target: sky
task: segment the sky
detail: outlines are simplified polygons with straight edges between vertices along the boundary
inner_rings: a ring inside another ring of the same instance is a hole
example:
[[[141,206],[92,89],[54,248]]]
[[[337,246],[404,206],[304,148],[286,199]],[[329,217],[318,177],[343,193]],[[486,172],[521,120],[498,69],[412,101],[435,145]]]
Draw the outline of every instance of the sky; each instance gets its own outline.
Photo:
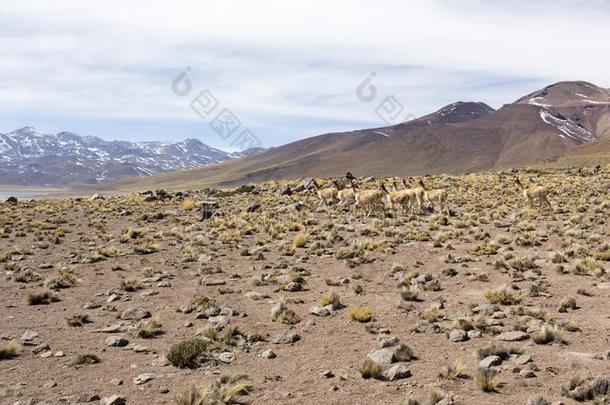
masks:
[[[480,1],[320,0],[294,1],[268,0],[178,1],[134,0],[128,1],[4,0],[0,9],[0,131],[5,133],[24,126],[33,126],[46,133],[69,131],[110,140],[180,140],[190,137],[227,150],[239,149],[238,135],[246,130],[266,148],[323,133],[382,126],[427,114],[455,101],[481,101],[497,108],[535,90],[560,80],[584,80],[610,88],[608,40],[610,36],[610,1],[515,1]],[[210,125],[229,116],[234,120],[225,127]]]

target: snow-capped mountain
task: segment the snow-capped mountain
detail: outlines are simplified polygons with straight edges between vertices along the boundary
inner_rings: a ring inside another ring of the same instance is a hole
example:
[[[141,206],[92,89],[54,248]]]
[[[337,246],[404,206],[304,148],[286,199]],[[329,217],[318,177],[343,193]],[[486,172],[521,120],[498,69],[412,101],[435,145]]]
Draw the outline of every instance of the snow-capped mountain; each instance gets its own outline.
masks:
[[[63,132],[56,134],[45,134],[32,127],[25,127],[7,134],[0,134],[0,184],[35,185],[93,184],[102,181],[137,175],[150,175],[162,172],[191,169],[212,163],[248,155],[250,151],[245,151],[231,154],[209,146],[196,139],[189,139],[179,142],[145,142],[105,141],[97,137],[80,135],[69,132]]]

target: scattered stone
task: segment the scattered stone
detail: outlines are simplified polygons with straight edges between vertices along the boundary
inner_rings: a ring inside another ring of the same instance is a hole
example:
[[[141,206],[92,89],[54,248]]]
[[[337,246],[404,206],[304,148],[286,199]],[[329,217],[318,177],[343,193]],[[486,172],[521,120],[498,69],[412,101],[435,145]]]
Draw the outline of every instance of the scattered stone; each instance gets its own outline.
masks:
[[[397,361],[394,355],[394,350],[387,348],[382,349],[376,350],[368,354],[367,357],[376,363],[382,365],[392,364]]]
[[[183,326],[188,328],[193,326],[193,322],[189,321],[184,321],[183,324]]]
[[[261,204],[258,202],[254,202],[245,207],[245,211],[249,213],[252,213],[257,211],[261,208]]]
[[[30,342],[39,337],[39,333],[35,331],[30,330],[26,330],[28,331],[24,332],[20,339],[21,342],[25,343]]]
[[[153,380],[156,376],[152,373],[143,373],[133,378],[133,383],[136,385],[142,385]]]
[[[508,331],[510,332],[505,332],[497,336],[497,340],[506,341],[521,341],[529,338],[529,336],[527,333],[519,331]]]
[[[129,308],[122,313],[120,318],[123,320],[139,320],[151,317],[151,313],[147,310],[140,308]]]
[[[112,347],[123,347],[128,345],[129,341],[126,339],[120,336],[110,336],[106,338],[105,342],[107,346]]]
[[[272,339],[272,343],[277,344],[289,344],[294,343],[300,340],[300,335],[299,335],[295,332],[290,331],[286,331],[286,332],[278,334]]]
[[[499,356],[493,355],[487,357],[480,361],[479,366],[483,368],[488,368],[501,365],[502,361],[502,360]]]
[[[386,379],[390,381],[394,381],[411,377],[412,374],[405,364],[400,363],[393,366],[387,370],[384,374]]]
[[[330,312],[325,308],[314,306],[309,309],[309,313],[316,316],[321,317],[325,317],[330,315]]]
[[[100,405],[126,405],[126,400],[125,398],[118,395],[113,395],[109,397],[105,397],[100,400]]]
[[[50,350],[50,346],[47,344],[42,344],[34,347],[31,351],[33,354],[37,354],[48,351]]]
[[[524,355],[518,355],[513,358],[512,357],[512,362],[513,362],[518,365],[524,365],[528,363],[532,360],[531,356],[522,354]]]
[[[119,386],[123,384],[123,380],[118,378],[114,378],[111,380],[111,384],[117,386]]]
[[[466,332],[464,330],[460,329],[455,329],[450,332],[449,336],[449,340],[453,342],[462,342],[468,340],[468,336]]]
[[[535,373],[532,370],[528,369],[523,369],[519,372],[519,376],[523,378],[532,378],[536,377]]]
[[[92,302],[88,302],[83,305],[83,309],[96,309],[101,307],[101,304]]]
[[[467,332],[467,335],[469,339],[482,337],[482,333],[480,330],[474,329]]]
[[[261,357],[267,359],[272,359],[277,357],[277,355],[272,350],[268,349],[261,353]]]
[[[232,352],[223,352],[218,355],[218,360],[221,362],[228,364],[232,363],[235,359],[235,354]]]
[[[322,372],[321,375],[322,378],[330,378],[334,377],[334,372],[333,374],[332,370],[326,370]]]

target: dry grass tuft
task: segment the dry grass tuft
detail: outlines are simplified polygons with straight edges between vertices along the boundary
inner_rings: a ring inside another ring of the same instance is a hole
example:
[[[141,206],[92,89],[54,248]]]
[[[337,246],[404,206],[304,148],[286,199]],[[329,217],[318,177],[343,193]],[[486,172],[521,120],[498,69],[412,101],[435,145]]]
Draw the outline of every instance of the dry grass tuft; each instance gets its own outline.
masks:
[[[18,356],[20,351],[20,347],[16,340],[12,340],[2,346],[0,346],[0,360],[10,359]]]
[[[46,305],[50,304],[54,302],[60,302],[60,298],[51,291],[47,290],[37,292],[29,292],[27,295],[27,301],[29,305]]]
[[[482,391],[487,392],[495,392],[499,386],[500,382],[497,370],[488,368],[478,368],[475,374],[474,379],[476,384]]]
[[[373,313],[371,309],[367,307],[352,307],[349,312],[351,319],[352,319],[359,322],[364,323],[370,322],[373,318]]]
[[[380,366],[375,362],[371,359],[367,358],[361,366],[360,366],[358,370],[363,378],[366,379],[374,378],[375,379],[382,379],[382,370]]]

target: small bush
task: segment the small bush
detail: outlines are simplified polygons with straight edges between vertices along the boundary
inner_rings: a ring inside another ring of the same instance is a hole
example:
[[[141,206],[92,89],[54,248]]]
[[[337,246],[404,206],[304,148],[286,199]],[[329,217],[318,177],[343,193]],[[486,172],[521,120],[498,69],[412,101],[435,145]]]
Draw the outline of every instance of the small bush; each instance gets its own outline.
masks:
[[[136,326],[134,334],[136,337],[141,338],[147,339],[152,338],[163,333],[160,329],[162,325],[161,324],[157,315],[151,318],[146,320],[141,320]]]
[[[350,318],[359,322],[364,323],[370,322],[373,318],[373,312],[367,307],[354,307],[350,309]]]
[[[75,359],[72,364],[75,365],[88,365],[97,364],[101,362],[101,360],[97,355],[93,354],[79,354]]]
[[[575,376],[570,381],[569,388],[562,388],[562,393],[566,396],[579,402],[586,401],[590,401],[598,398],[607,396],[610,392],[610,378],[600,376],[583,378],[579,376]],[[605,401],[599,403],[606,403]]]
[[[207,354],[209,349],[208,344],[203,340],[199,338],[190,338],[173,345],[167,355],[167,358],[173,366],[184,369],[187,368],[193,369],[199,366],[203,357]]]
[[[494,345],[490,345],[490,346],[478,348],[475,353],[479,359],[483,359],[487,357],[495,355],[505,360],[509,358],[511,354],[522,354],[524,350],[519,348],[513,347],[507,348],[500,346]]]
[[[459,359],[455,361],[450,365],[445,367],[445,369],[439,373],[439,377],[451,380],[463,377],[464,376],[465,364]]]
[[[498,373],[495,369],[487,368],[479,368],[475,374],[474,380],[476,384],[482,391],[487,392],[495,392],[499,386],[500,382],[497,373]]]
[[[60,301],[59,297],[52,292],[48,290],[44,290],[37,292],[29,292],[27,295],[27,301],[29,305],[46,305],[50,304],[54,302],[58,302]]]
[[[519,299],[512,294],[509,290],[507,286],[502,286],[495,289],[486,290],[484,294],[487,301],[491,304],[511,305],[519,302]]]
[[[323,295],[320,300],[320,305],[323,307],[330,305],[331,305],[334,310],[337,310],[343,307],[342,303],[341,302],[340,297],[337,293],[333,292],[330,292]]]
[[[11,340],[6,344],[2,346],[0,346],[0,360],[10,359],[18,356],[19,354],[20,348],[16,340]]]
[[[138,280],[134,279],[122,279],[119,288],[124,291],[129,292],[134,292],[142,288],[140,283]]]
[[[80,327],[84,325],[92,322],[86,314],[84,315],[78,314],[72,316],[68,318],[66,318],[66,320],[69,326],[76,327]]]
[[[280,303],[279,305],[274,308],[273,317],[274,321],[289,325],[293,325],[300,322],[300,318],[298,316],[295,311],[287,307],[284,303]]]
[[[249,395],[254,385],[249,380],[248,376],[244,375],[239,376],[233,377],[223,376],[207,388],[197,388],[193,386],[186,387],[176,398],[176,405],[214,405],[243,404],[247,403],[242,397]]]
[[[537,344],[547,344],[553,342],[562,343],[563,341],[561,338],[561,333],[558,327],[554,325],[546,324],[539,331],[532,335],[532,340]]]
[[[436,322],[443,319],[445,316],[444,312],[439,308],[437,307],[433,307],[428,309],[422,313],[421,318],[430,323]]]
[[[382,379],[382,371],[380,366],[375,362],[371,359],[367,358],[364,362],[359,368],[358,370],[363,378],[366,379],[374,378],[375,379]]]
[[[46,287],[51,290],[67,289],[71,287],[77,283],[77,278],[72,271],[61,271],[58,276],[50,280],[46,283]]]
[[[571,297],[567,297],[563,299],[562,299],[560,303],[559,312],[567,312],[568,309],[572,310],[576,310],[578,308],[577,305],[575,298]]]
[[[181,209],[187,211],[189,211],[195,208],[195,204],[194,200],[190,199],[184,199],[181,204]]]
[[[293,242],[293,246],[296,248],[300,248],[304,247],[307,243],[308,239],[308,235],[304,233],[299,233],[294,237]]]

